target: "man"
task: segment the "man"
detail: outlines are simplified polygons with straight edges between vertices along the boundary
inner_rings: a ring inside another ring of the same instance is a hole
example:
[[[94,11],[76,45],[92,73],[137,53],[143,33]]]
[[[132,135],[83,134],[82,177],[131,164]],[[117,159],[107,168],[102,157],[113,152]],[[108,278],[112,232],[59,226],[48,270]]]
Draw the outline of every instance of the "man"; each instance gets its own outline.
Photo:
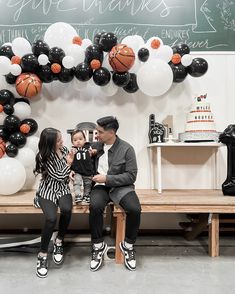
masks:
[[[136,263],[135,252],[133,246],[136,240],[140,223],[141,207],[137,196],[134,190],[134,184],[137,174],[137,166],[135,152],[132,146],[119,138],[116,134],[119,124],[116,118],[112,116],[107,116],[97,120],[97,133],[99,141],[96,146],[97,152],[95,166],[97,173],[93,178],[95,184],[91,193],[90,206],[90,213],[89,218],[92,243],[92,251],[90,269],[94,271],[98,270],[102,263],[104,254],[108,245],[104,243],[103,232],[103,213],[105,208],[110,201],[120,205],[126,211],[126,226],[125,239],[120,244],[120,249],[124,255],[126,267],[130,270],[136,270]]]

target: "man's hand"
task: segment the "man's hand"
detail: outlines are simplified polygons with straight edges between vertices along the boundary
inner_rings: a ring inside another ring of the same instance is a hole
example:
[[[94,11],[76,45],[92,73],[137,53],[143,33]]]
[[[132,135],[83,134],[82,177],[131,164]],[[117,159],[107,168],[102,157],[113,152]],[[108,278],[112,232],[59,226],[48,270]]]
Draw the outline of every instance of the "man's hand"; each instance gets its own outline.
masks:
[[[95,175],[92,179],[94,182],[99,183],[106,183],[106,175],[96,174],[98,175]]]

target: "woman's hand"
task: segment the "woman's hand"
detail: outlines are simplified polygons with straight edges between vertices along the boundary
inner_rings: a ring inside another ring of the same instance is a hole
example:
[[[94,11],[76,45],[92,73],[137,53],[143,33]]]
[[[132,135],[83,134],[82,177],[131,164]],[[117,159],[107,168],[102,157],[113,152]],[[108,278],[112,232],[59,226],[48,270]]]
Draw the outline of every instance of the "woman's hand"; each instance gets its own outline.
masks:
[[[71,171],[69,175],[69,179],[72,181],[74,181],[75,172],[73,171]]]
[[[67,162],[67,164],[71,166],[72,163],[74,159],[74,155],[75,155],[74,149],[71,149],[66,158]]]

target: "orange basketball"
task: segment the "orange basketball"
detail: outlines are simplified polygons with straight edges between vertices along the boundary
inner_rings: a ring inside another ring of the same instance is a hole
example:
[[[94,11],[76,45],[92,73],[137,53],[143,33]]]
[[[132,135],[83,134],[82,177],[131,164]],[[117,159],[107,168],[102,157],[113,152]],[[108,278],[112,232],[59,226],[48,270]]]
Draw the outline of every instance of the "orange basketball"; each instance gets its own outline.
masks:
[[[133,65],[135,60],[135,55],[133,50],[130,47],[126,47],[128,46],[123,44],[119,44],[115,46],[114,46],[109,53],[109,62],[113,70],[119,72],[125,72],[129,70]]]
[[[173,55],[171,60],[173,64],[179,64],[181,61],[181,55],[177,53],[173,54]]]
[[[51,71],[56,74],[56,73],[60,73],[61,71],[61,65],[57,63],[53,63],[51,66]]]
[[[91,68],[95,70],[100,68],[101,66],[101,62],[97,59],[93,59],[90,63]]]
[[[6,145],[6,144],[2,139],[1,137],[0,139],[0,158],[2,158],[5,153]]]
[[[20,132],[24,133],[25,134],[29,133],[30,129],[30,126],[27,124],[22,124],[20,127]]]
[[[34,96],[38,94],[41,91],[42,83],[38,76],[36,74],[28,73],[22,73],[16,80],[16,90],[20,96],[27,97],[29,98]]]
[[[11,63],[14,64],[20,64],[21,62],[21,58],[18,56],[13,56],[11,59]]]
[[[158,49],[159,48],[161,44],[160,40],[156,39],[153,39],[151,43],[151,48],[156,49]]]
[[[73,44],[81,45],[82,43],[82,38],[81,40],[80,36],[75,36],[72,41]]]

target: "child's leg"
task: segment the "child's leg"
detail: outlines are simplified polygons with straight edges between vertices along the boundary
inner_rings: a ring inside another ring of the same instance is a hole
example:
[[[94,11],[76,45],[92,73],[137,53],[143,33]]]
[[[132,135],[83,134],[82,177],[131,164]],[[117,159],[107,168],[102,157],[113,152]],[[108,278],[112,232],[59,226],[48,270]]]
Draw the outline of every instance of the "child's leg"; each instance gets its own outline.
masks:
[[[90,196],[92,185],[92,181],[91,176],[83,176],[84,193],[84,198],[85,202],[89,203],[90,201]]]
[[[82,198],[82,193],[81,189],[82,185],[83,182],[82,177],[80,174],[76,173],[74,176],[74,183],[73,185],[75,197],[75,202],[81,202],[83,197]]]

